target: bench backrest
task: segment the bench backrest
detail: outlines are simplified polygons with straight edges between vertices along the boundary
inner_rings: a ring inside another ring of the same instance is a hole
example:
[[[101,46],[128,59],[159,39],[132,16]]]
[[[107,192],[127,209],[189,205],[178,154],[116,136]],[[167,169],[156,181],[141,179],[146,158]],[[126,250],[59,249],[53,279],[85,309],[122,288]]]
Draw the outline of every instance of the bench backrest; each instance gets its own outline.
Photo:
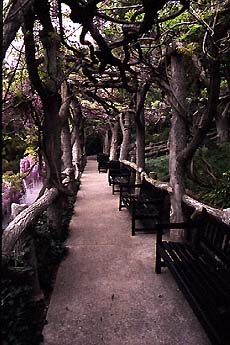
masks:
[[[101,162],[102,163],[110,161],[109,160],[109,155],[101,153],[100,152],[97,156],[97,162]]]
[[[117,174],[115,173],[122,173],[131,174],[131,169],[127,166],[122,163],[123,162],[117,161],[110,161],[109,164],[109,175],[113,174],[113,173]]]
[[[196,239],[197,245],[202,246],[202,248],[211,253],[216,260],[219,260],[230,269],[230,226],[216,219],[215,217],[207,214],[201,216],[197,223],[197,230]]]
[[[153,185],[144,179],[143,180],[141,186],[140,193],[144,198],[145,196],[151,199],[158,199],[158,198],[163,200],[165,196],[167,193],[164,191],[157,188]]]
[[[141,185],[140,192],[139,194],[144,198],[146,198],[153,201],[159,213],[159,221],[162,222],[167,222],[169,221],[168,217],[169,213],[169,196],[167,192],[156,187],[147,181],[144,178]]]
[[[120,170],[121,162],[116,160],[110,160],[109,163],[109,169],[112,170]]]

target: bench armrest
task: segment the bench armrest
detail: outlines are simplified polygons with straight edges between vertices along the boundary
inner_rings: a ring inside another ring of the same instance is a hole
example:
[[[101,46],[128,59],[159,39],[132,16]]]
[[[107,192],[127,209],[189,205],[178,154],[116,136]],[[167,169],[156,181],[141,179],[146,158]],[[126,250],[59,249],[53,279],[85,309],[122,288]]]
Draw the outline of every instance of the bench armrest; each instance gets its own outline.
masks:
[[[156,246],[157,246],[161,245],[162,241],[162,238],[164,234],[164,230],[169,229],[183,229],[187,227],[188,227],[189,223],[183,222],[179,222],[181,223],[160,223],[155,225],[156,233]]]
[[[152,204],[153,205],[157,203],[158,202],[162,202],[162,199],[160,198],[155,198],[157,199],[147,200],[138,200],[138,199],[135,201],[138,206],[138,204],[141,205],[145,204],[147,205],[149,204],[150,205]]]
[[[141,184],[127,184],[123,183],[123,185],[121,182],[120,187],[120,197],[123,193],[127,193],[127,192],[131,193],[131,190],[136,188],[140,188],[141,186]]]
[[[182,229],[186,227],[191,226],[191,222],[180,222],[178,223],[162,223],[156,224],[156,230],[159,231],[163,231],[165,229]]]
[[[129,184],[129,187],[132,188],[141,188],[142,184]],[[122,182],[121,185],[122,187]],[[123,185],[125,185],[124,183]]]

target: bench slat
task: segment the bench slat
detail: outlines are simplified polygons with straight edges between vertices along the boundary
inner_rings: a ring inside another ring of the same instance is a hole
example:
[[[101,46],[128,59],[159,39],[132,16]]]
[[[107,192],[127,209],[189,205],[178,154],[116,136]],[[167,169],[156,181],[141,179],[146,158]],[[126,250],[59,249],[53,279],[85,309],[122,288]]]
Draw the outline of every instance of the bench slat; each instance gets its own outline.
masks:
[[[229,279],[224,281],[220,278],[219,271],[216,270],[219,268],[212,266],[208,265],[203,255],[200,255],[193,251],[191,247],[187,246],[186,247],[177,243],[172,243],[175,249],[180,255],[182,259],[191,270],[197,275],[199,279],[199,283],[202,282],[202,287],[203,285],[209,290],[211,290],[212,298],[219,303],[225,306],[227,303],[230,309],[230,283]],[[186,251],[189,254],[185,255]],[[205,294],[208,292],[205,290]]]
[[[213,345],[230,345],[230,276],[229,243],[230,227],[227,225],[215,220],[204,212],[201,217],[195,221],[190,221],[186,224],[172,224],[157,224],[157,230],[156,253],[156,273],[161,273],[161,267],[168,267],[179,287],[185,296],[207,333]],[[162,237],[165,229],[176,229],[181,227],[189,231],[185,241],[181,242],[163,241]]]
[[[164,248],[161,253],[165,260],[167,265],[174,276],[181,290],[185,295],[188,301],[206,330],[211,337],[214,345],[226,345],[230,343],[225,342],[225,338],[229,339],[230,335],[229,326],[230,319],[229,310],[222,309],[227,307],[222,305],[217,308],[214,302],[216,298],[207,293],[208,289],[202,285],[203,281],[199,281],[198,276],[190,268],[178,254],[178,251],[176,254],[175,248],[173,248],[166,242],[164,244]],[[222,312],[226,310],[226,313]]]
[[[119,211],[124,207],[130,210],[132,217],[132,235],[135,235],[135,232],[138,231],[155,230],[157,224],[159,220],[164,198],[166,193],[156,191],[158,190],[148,182],[145,180],[140,184],[126,186],[126,190],[124,192],[122,184],[120,190]],[[146,226],[147,222],[143,224],[143,228],[137,228],[135,222],[137,220],[145,220],[152,221],[150,225]]]

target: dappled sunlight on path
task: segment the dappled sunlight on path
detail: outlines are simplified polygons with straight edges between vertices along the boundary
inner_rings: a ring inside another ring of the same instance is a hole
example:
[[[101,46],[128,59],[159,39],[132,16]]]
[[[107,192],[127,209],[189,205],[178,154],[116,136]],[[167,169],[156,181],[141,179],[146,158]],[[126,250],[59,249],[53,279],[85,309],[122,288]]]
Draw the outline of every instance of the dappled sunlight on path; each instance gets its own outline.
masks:
[[[169,272],[157,276],[154,271],[155,235],[138,233],[135,237],[131,237],[131,222],[128,210],[118,211],[118,195],[113,196],[107,182],[107,174],[97,172],[97,162],[89,159],[81,180],[81,187],[76,200],[75,211],[70,224],[70,236],[66,243],[69,249],[69,254],[60,266],[47,317],[48,323],[44,330],[45,345],[156,345],[160,344],[169,345],[208,345],[209,343],[204,332],[187,303],[177,288]]]

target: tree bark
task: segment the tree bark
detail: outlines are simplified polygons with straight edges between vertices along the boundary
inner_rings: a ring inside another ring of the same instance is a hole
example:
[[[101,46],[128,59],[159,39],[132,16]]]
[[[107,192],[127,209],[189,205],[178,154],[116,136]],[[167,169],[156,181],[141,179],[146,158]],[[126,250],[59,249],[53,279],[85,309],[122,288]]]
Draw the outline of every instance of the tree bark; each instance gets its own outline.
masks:
[[[49,97],[49,102],[47,102],[45,111],[46,115],[44,121],[43,139],[44,151],[46,155],[46,160],[47,166],[49,170],[48,175],[48,187],[55,187],[59,188],[62,184],[61,177],[61,122],[58,116],[59,111],[61,104],[61,99],[59,94],[57,94],[52,97]],[[61,222],[62,212],[59,211],[63,209],[62,204],[62,196],[59,192],[59,195],[52,204],[48,206],[47,212],[48,224],[53,230],[55,237],[60,237],[61,233]]]
[[[43,127],[43,143],[44,151],[46,155],[46,159],[48,163],[49,175],[48,177],[49,187],[56,186],[61,183],[61,122],[58,116],[59,111],[61,104],[61,96],[56,92],[53,96],[49,96],[44,104],[44,111],[45,115]]]
[[[123,137],[120,151],[120,155],[119,159],[122,160],[127,160],[129,155],[130,146],[131,140],[131,128],[130,113],[129,111],[125,111],[123,115],[122,113],[120,116],[120,125],[122,132]]]
[[[62,157],[62,161],[63,169],[61,170],[69,169],[73,170],[72,157],[71,135],[70,130],[69,124],[70,116],[70,109],[71,97],[69,91],[68,85],[66,81],[65,80],[62,84],[61,88],[62,100],[62,104],[59,111],[59,117],[61,121],[62,126],[61,133],[61,141]]]
[[[85,136],[84,123],[84,119],[81,108],[81,105],[78,99],[74,98],[73,98],[71,102],[71,110],[73,122],[73,131],[72,135],[73,139],[72,145],[73,163],[75,165],[75,169],[76,173],[82,172],[84,167],[83,165],[84,165],[82,161],[83,155],[85,155]]]
[[[171,201],[171,222],[183,222],[184,220],[182,208],[182,199],[185,192],[184,180],[185,172],[185,166],[178,158],[179,153],[183,150],[187,142],[187,134],[185,118],[186,114],[180,114],[178,109],[186,109],[186,91],[185,74],[183,60],[181,55],[175,51],[171,56],[171,67],[172,81],[171,86],[174,97],[176,99],[179,106],[173,107],[172,112],[170,135],[169,167],[170,179],[170,184],[172,188]],[[179,239],[182,235],[182,230],[177,230],[170,233],[175,237]]]
[[[198,126],[194,131],[194,134],[191,140],[181,152],[179,155],[179,159],[185,163],[191,160],[199,146],[201,145],[208,131],[213,120],[217,113],[217,108],[219,100],[220,88],[220,59],[209,59],[209,69],[210,81],[208,87],[208,103],[206,109]],[[215,46],[212,52],[212,56],[218,56],[218,52]]]
[[[59,112],[61,105],[61,97],[59,93],[58,76],[59,78],[58,61],[58,42],[57,35],[53,27],[50,16],[50,4],[45,0],[41,0],[35,3],[34,9],[36,13],[32,11],[25,16],[23,29],[25,46],[25,56],[30,80],[36,90],[41,98],[43,106],[44,116],[44,120],[42,125],[43,135],[43,147],[42,147],[47,168],[47,183],[48,187],[53,187],[62,188],[61,177],[61,122],[59,116]],[[44,83],[40,78],[36,61],[36,52],[34,34],[34,26],[35,18],[38,18],[42,26],[42,30],[40,30],[40,39],[43,46],[45,55],[44,66],[43,66],[46,73],[46,82]],[[57,198],[50,209],[47,213],[49,222],[54,227],[53,231],[59,233],[61,228],[61,214],[60,209],[62,209],[60,200]]]
[[[62,127],[61,138],[62,156],[62,161],[64,170],[67,169],[73,169],[72,158],[72,151],[71,140],[71,136],[68,119],[67,119],[63,125]]]
[[[110,151],[110,143],[109,134],[109,130],[108,128],[105,132],[104,141],[104,145],[103,150],[105,154],[109,155]]]
[[[144,109],[142,109],[136,121],[136,164],[137,164],[139,168],[144,169],[145,167],[145,124],[144,113]]]
[[[110,160],[116,160],[118,158],[117,151],[118,147],[118,143],[119,125],[119,121],[117,118],[116,122],[111,124],[110,126],[112,134],[111,142],[110,153]]]
[[[27,230],[29,226],[33,224],[34,220],[54,201],[58,194],[58,189],[52,188],[45,192],[43,196],[36,201],[27,208],[18,214],[14,219],[7,227],[4,231],[2,235],[2,252],[3,262],[6,263],[9,259],[12,251],[17,241],[21,236],[23,232]]]
[[[216,121],[216,125],[218,137],[218,141],[219,143],[228,142],[230,139],[230,116],[229,107],[230,103],[228,102],[225,107],[222,113],[217,115]]]
[[[4,21],[3,28],[2,54],[0,58],[4,59],[7,50],[14,39],[15,38],[18,31],[23,22],[24,16],[27,12],[29,12],[33,5],[34,1],[34,0],[25,1],[21,0],[16,0],[18,1],[13,1],[10,9]]]
[[[145,169],[145,122],[144,109],[144,105],[147,93],[149,89],[150,85],[146,83],[142,86],[139,87],[136,93],[135,115],[136,133],[136,162],[137,166],[141,169]]]

